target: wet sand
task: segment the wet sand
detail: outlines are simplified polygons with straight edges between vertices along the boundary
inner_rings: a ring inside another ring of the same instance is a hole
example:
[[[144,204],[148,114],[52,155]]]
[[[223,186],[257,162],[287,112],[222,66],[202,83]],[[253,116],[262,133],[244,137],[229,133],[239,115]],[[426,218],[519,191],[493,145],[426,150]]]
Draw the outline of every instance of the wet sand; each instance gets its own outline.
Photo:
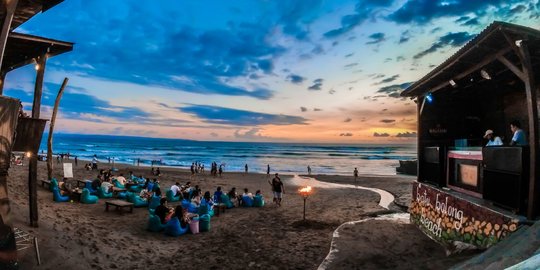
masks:
[[[262,208],[234,208],[211,220],[211,231],[195,235],[187,234],[176,238],[146,231],[148,212],[145,208],[135,209],[133,214],[104,211],[104,199],[93,205],[74,203],[56,203],[52,201],[52,193],[42,187],[38,188],[39,214],[39,228],[28,227],[28,193],[26,188],[28,168],[24,166],[15,166],[10,169],[9,192],[15,226],[30,232],[38,237],[41,251],[42,265],[38,267],[32,249],[19,253],[21,269],[138,269],[150,267],[154,269],[244,269],[248,268],[265,269],[316,269],[328,254],[334,230],[345,222],[363,219],[386,210],[379,205],[380,196],[370,191],[350,188],[316,188],[307,201],[307,222],[302,222],[303,199],[297,192],[298,187],[290,184],[292,176],[281,176],[285,186],[283,206],[279,208],[271,203],[271,190],[265,174],[226,173],[219,179],[206,175],[198,175],[191,183],[199,185],[203,191],[214,191],[218,185],[227,191],[234,186],[240,192],[245,186],[252,192],[260,188],[268,204]],[[394,264],[382,263],[399,259],[400,262],[430,260],[429,269],[444,269],[464,259],[458,258],[447,258],[440,246],[422,234],[413,226],[381,226],[365,221],[360,230],[351,235],[359,240],[369,237],[376,237],[377,245],[366,245],[355,240],[347,253],[341,253],[346,257],[362,257],[351,264],[337,265],[335,269],[374,269],[395,268]],[[396,197],[396,201],[409,195],[414,178],[397,176],[381,177],[361,176],[358,180],[360,185],[388,190]],[[162,174],[159,178],[163,192],[176,181],[183,183],[190,181],[190,173],[185,170],[162,168]],[[97,171],[86,171],[80,162],[74,169],[74,179],[92,179],[97,175]],[[131,170],[136,175],[150,176],[150,169],[146,167],[135,167],[116,164],[125,175]],[[319,180],[337,183],[354,183],[354,178],[343,176],[314,176]],[[396,243],[412,247],[405,255],[386,250]],[[39,161],[38,179],[46,179],[46,164]],[[55,164],[54,176],[61,177],[61,167]],[[99,164],[105,168],[110,164]],[[398,206],[390,209],[400,210]]]

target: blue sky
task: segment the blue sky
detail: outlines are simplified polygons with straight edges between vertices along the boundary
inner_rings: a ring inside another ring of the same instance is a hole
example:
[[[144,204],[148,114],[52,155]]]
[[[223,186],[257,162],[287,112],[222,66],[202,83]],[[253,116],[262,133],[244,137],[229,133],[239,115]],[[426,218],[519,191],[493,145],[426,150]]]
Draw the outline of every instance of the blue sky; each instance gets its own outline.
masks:
[[[57,132],[115,134],[209,140],[251,141],[370,142],[407,141],[414,138],[416,129],[415,104],[398,96],[401,91],[443,61],[494,20],[517,23],[539,29],[540,1],[464,1],[392,0],[350,1],[339,0],[279,1],[189,1],[67,0],[56,7],[35,17],[15,31],[75,42],[74,52],[49,59],[46,72],[43,115],[48,116],[60,83],[65,76],[70,78],[69,86],[62,100],[57,127]],[[5,94],[21,98],[29,110],[35,74],[31,66],[8,73]]]

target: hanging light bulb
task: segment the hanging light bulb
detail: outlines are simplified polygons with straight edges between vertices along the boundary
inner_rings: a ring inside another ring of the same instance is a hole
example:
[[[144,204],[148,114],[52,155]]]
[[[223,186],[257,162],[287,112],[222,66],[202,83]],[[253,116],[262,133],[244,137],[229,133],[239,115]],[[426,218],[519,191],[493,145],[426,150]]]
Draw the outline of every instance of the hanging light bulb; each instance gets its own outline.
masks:
[[[36,63],[35,68],[36,72],[37,71],[40,69],[40,65]]]
[[[433,101],[433,98],[430,92],[427,96],[426,94],[426,98],[425,96],[427,102],[430,103],[434,102]]]

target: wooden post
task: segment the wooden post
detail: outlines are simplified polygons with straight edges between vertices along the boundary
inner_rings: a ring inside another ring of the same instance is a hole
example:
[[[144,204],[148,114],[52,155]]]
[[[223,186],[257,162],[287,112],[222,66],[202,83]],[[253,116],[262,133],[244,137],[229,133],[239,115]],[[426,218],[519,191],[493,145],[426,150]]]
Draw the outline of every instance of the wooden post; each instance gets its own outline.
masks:
[[[13,18],[18,2],[18,0],[3,0],[4,3],[6,8],[6,16],[4,20],[0,34],[0,68],[1,66],[3,61],[3,57],[8,38],[10,31],[11,25]]]
[[[0,96],[3,95],[4,83],[6,75],[6,72],[0,72]]]
[[[37,152],[35,153],[30,153],[29,162],[29,171],[28,182],[29,200],[30,226],[38,227],[38,218],[37,195]],[[46,62],[46,52],[38,58],[37,65],[38,65],[35,86],[34,97],[32,111],[32,118],[40,118],[40,113],[41,101],[44,75]]]
[[[538,204],[537,197],[538,192],[537,191],[538,186],[536,183],[538,171],[539,151],[538,147],[539,143],[539,117],[538,113],[540,110],[540,97],[538,91],[538,87],[535,82],[529,51],[526,41],[523,41],[519,47],[519,56],[521,61],[524,77],[525,89],[527,100],[527,106],[529,130],[530,161],[529,176],[529,187],[528,206],[527,217],[532,220],[536,218],[537,213],[536,209]]]
[[[56,117],[59,104],[61,97],[69,79],[65,78],[61,86],[56,98],[54,107],[53,112],[51,117],[50,128],[48,136],[47,147],[47,167],[48,179],[51,180],[52,178],[53,165],[52,156],[53,152],[52,145],[53,134],[55,122]]]

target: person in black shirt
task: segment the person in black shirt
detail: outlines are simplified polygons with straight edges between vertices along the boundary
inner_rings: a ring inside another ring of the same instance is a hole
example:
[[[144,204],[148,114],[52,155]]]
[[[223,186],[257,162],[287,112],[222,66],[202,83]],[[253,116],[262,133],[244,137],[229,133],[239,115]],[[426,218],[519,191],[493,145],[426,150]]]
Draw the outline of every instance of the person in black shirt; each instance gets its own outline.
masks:
[[[282,193],[284,193],[284,187],[279,176],[278,177],[278,173],[276,173],[270,184],[271,184],[274,196],[274,200],[273,198],[274,203],[276,203],[278,207],[281,206],[282,197]]]
[[[162,224],[165,224],[166,222],[166,217],[171,211],[167,206],[167,200],[166,198],[162,198],[160,201],[160,205],[155,209],[155,215],[159,217]]]

